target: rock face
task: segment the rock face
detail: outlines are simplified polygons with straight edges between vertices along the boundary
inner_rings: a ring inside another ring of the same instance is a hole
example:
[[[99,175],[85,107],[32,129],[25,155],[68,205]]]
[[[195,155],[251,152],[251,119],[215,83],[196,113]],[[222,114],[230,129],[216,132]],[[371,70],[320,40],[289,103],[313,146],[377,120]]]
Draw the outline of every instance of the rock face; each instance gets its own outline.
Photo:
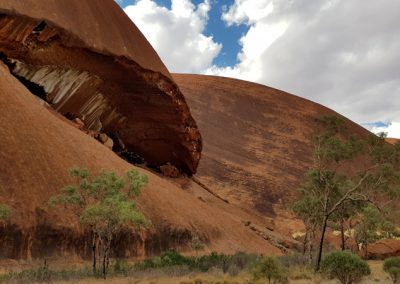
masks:
[[[36,95],[48,102],[55,110],[71,118],[80,118],[89,130],[104,132],[114,140],[114,149],[145,160],[149,166],[160,166],[169,162],[180,170],[191,174],[196,172],[202,146],[200,134],[183,97],[168,71],[146,39],[113,0],[94,1],[66,0],[44,0],[40,1],[28,0],[0,0],[0,57],[9,67],[12,73]]]
[[[368,249],[368,257],[371,259],[384,259],[390,257],[396,257],[400,256],[400,240],[396,239],[384,239],[370,245]]]
[[[322,129],[318,119],[324,115],[339,115],[320,105],[293,95],[261,85],[243,81],[225,78],[208,76],[172,74],[186,98],[203,137],[204,149],[196,178],[216,194],[234,204],[261,215],[275,218],[276,230],[299,226],[288,221],[280,222],[279,217],[286,214],[288,201],[293,199],[308,167],[312,166],[313,135]],[[369,134],[366,130],[346,119],[346,125],[354,135],[363,136]]]
[[[73,166],[86,167],[94,174],[103,169],[114,170],[121,174],[133,166],[122,159],[100,142],[79,130],[75,122],[66,119],[52,109],[44,105],[10,74],[6,67],[0,63],[0,203],[7,203],[12,209],[11,219],[0,235],[0,257],[26,259],[59,255],[90,256],[90,248],[85,241],[86,235],[79,229],[77,218],[67,209],[53,209],[45,205],[50,196],[58,193],[61,188],[75,181],[68,176],[67,170]],[[206,251],[217,251],[232,253],[239,250],[275,254],[281,253],[270,241],[254,232],[244,225],[242,221],[246,220],[265,228],[264,221],[220,200],[207,192],[187,178],[173,179],[180,184],[174,184],[169,181],[147,171],[138,169],[149,176],[149,184],[143,191],[138,203],[143,212],[153,223],[149,231],[139,233],[129,232],[115,240],[115,249],[113,256],[153,255],[169,248],[190,250],[190,241],[197,236],[206,244]]]
[[[391,144],[395,144],[399,142],[400,140],[400,139],[394,138],[386,138],[386,141]]]

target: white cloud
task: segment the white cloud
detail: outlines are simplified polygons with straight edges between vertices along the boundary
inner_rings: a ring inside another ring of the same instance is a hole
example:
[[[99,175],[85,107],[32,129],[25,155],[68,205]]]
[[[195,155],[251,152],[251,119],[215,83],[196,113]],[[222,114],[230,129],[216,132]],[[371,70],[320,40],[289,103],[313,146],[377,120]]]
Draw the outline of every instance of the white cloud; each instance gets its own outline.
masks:
[[[387,133],[387,136],[393,138],[400,138],[400,122],[392,122],[387,125],[388,126],[374,127],[370,130],[375,133],[379,133],[383,132]]]
[[[273,5],[271,1],[266,1],[262,0],[256,1],[238,0],[223,13],[222,18],[229,26],[235,24],[254,24],[261,20],[265,19],[268,15],[272,13],[273,9]]]
[[[386,0],[379,1],[365,0],[346,1],[342,0],[321,1],[299,0],[294,1],[272,0],[235,0],[234,4],[225,8],[222,17],[227,25],[245,24],[249,26],[249,31],[239,40],[242,48],[238,56],[238,64],[224,68],[214,66],[206,70],[208,74],[235,77],[264,84],[299,95],[327,106],[343,114],[358,123],[378,121],[400,121],[400,79],[398,67],[400,66],[400,29],[398,23],[400,16],[400,1]],[[396,135],[395,129],[389,134]],[[394,122],[391,129],[396,126]]]
[[[213,66],[206,71],[206,74],[211,74],[238,78],[251,81],[263,82],[263,67],[264,63],[260,60],[271,44],[273,44],[279,37],[283,35],[289,24],[284,21],[276,22],[272,23],[268,22],[268,16],[273,12],[274,8],[271,1],[267,0],[252,1],[242,0],[238,0],[227,10],[223,13],[222,18],[228,26],[233,25],[245,24],[250,26],[248,32],[241,38],[239,42],[242,47],[241,51],[238,55],[239,64],[235,66],[222,67]]]
[[[208,20],[208,14],[211,7],[209,0],[203,2],[196,6],[192,4],[190,0],[171,0],[171,10],[164,7],[158,6],[153,0],[139,0],[133,5],[127,6],[124,10],[146,37],[155,49],[164,63],[171,72],[176,72],[199,73],[211,66],[214,58],[218,55],[222,47],[221,44],[214,42],[213,38],[204,35],[204,31]]]

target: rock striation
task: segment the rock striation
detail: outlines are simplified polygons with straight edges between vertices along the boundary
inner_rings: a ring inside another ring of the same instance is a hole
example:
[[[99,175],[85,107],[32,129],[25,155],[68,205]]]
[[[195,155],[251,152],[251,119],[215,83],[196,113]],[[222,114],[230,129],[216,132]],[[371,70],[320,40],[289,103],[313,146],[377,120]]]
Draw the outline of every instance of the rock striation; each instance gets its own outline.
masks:
[[[41,1],[27,0],[0,0],[0,59],[7,64],[13,74],[35,94],[51,105],[55,110],[72,119],[77,118],[83,121],[87,129],[104,133],[113,139],[114,150],[147,163],[150,166],[157,167],[170,163],[181,171],[192,174],[196,171],[202,147],[200,134],[187,106],[185,99],[166,68],[147,40],[113,0],[96,1],[64,0],[45,0]]]
[[[297,225],[290,220],[281,220],[282,216],[290,218],[288,203],[296,197],[297,189],[302,181],[305,172],[312,164],[313,136],[322,129],[318,119],[325,115],[339,115],[333,111],[315,103],[270,87],[244,81],[213,76],[173,74],[174,79],[184,94],[202,134],[204,147],[196,178],[216,194],[232,203],[252,212],[274,218],[276,230],[296,229]],[[357,124],[345,119],[349,132],[360,137],[365,137],[369,132]]]
[[[86,167],[96,175],[101,169],[114,170],[121,175],[133,166],[123,160],[99,141],[80,130],[77,122],[72,122],[45,105],[41,100],[34,96],[15,78],[11,74],[7,68],[0,62],[0,203],[5,203],[12,208],[11,220],[7,224],[2,224],[0,238],[0,258],[27,259],[62,256],[74,256],[90,258],[91,249],[86,240],[91,236],[80,229],[77,217],[67,208],[52,208],[47,205],[48,199],[63,187],[77,181],[68,176],[68,169],[75,166]],[[221,201],[205,191],[186,177],[171,180],[139,168],[137,169],[149,177],[149,183],[138,200],[138,205],[153,225],[146,231],[128,231],[114,240],[113,257],[151,256],[173,247],[190,253],[191,239],[198,238],[207,245],[205,252],[216,251],[228,253],[243,251],[277,254],[282,252],[265,237],[260,236],[242,224],[242,220],[248,220],[255,224],[263,225],[263,221]],[[179,180],[180,184],[172,183]]]

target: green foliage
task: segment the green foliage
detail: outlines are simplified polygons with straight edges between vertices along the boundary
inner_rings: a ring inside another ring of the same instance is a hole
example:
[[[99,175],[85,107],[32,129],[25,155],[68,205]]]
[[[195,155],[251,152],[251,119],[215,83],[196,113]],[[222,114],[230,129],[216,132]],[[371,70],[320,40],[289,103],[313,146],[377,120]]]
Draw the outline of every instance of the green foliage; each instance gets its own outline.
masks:
[[[335,134],[339,132],[345,127],[343,118],[336,116],[332,116],[324,115],[319,119],[321,123],[324,126],[325,130],[330,136]]]
[[[399,283],[400,281],[400,257],[393,257],[386,259],[383,266],[384,271],[388,273],[392,279],[394,283]]]
[[[178,253],[177,251],[173,250],[169,250],[164,252],[163,251],[160,255],[160,259],[161,261],[160,263],[162,267],[169,266],[186,265],[190,264],[190,260],[186,257]]]
[[[377,241],[380,237],[378,231],[384,222],[384,218],[379,210],[375,207],[371,206],[367,206],[362,210],[361,214],[361,218],[358,224],[355,229],[356,229],[356,235],[355,237],[358,243],[362,243],[366,244]]]
[[[11,214],[11,208],[8,206],[4,204],[0,204],[0,221],[6,221],[10,218]]]
[[[147,226],[149,222],[140,211],[136,208],[136,204],[133,198],[139,195],[143,187],[147,184],[148,180],[147,176],[141,175],[138,171],[133,169],[128,171],[124,177],[119,177],[115,172],[103,170],[96,176],[92,178],[88,169],[72,168],[69,174],[76,179],[76,184],[67,186],[62,189],[60,194],[49,199],[49,204],[53,206],[59,205],[63,205],[72,209],[80,219],[82,226],[89,229],[93,232],[94,240],[98,238],[101,242],[103,250],[103,273],[105,278],[106,272],[106,264],[108,262],[112,239],[114,235],[120,232],[127,227],[138,227]],[[94,251],[94,260],[93,269],[96,270],[95,261],[96,254]]]
[[[187,267],[191,270],[198,270],[204,272],[206,272],[213,268],[220,269],[225,273],[229,273],[231,275],[235,275],[241,271],[247,269],[254,264],[257,259],[257,256],[253,254],[247,254],[242,252],[238,252],[233,255],[220,254],[213,251],[211,254],[193,257],[186,257],[173,250],[164,252],[158,257],[147,259],[139,263],[135,264],[135,268],[141,270],[155,269],[171,267]]]
[[[50,198],[49,203],[54,206],[60,204],[71,207],[76,210],[83,225],[94,228],[100,233],[106,230],[110,233],[113,233],[124,225],[138,225],[140,226],[148,224],[144,216],[136,209],[136,205],[134,201],[129,198],[139,195],[141,188],[147,184],[148,180],[147,176],[140,174],[136,169],[129,170],[126,174],[126,181],[118,176],[115,172],[103,170],[100,174],[92,179],[90,179],[90,174],[87,169],[73,168],[70,171],[70,175],[77,178],[77,185],[68,185],[61,190],[61,194]],[[127,190],[124,189],[127,182]]]
[[[385,142],[385,135],[371,135],[368,139],[362,140],[356,139],[346,130],[342,119],[335,116],[323,116],[320,121],[325,130],[314,138],[314,164],[307,172],[304,182],[300,188],[300,200],[293,205],[293,212],[304,221],[307,230],[320,230],[321,239],[318,248],[318,256],[316,267],[318,271],[321,258],[326,229],[329,222],[342,222],[358,212],[367,204],[379,200],[395,200],[400,194],[398,188],[400,184],[400,146],[392,146]],[[354,164],[359,164],[360,166],[357,172],[350,170],[342,171],[347,168],[351,169]],[[360,160],[369,160],[369,162],[361,164]]]
[[[338,279],[341,283],[346,284],[357,283],[361,280],[363,276],[366,276],[370,274],[370,270],[367,262],[363,260],[359,257],[347,251],[341,251],[339,252],[333,252],[326,255],[323,259],[321,263],[321,272],[329,278],[332,279]]]
[[[46,282],[50,282],[52,274],[46,262],[45,264],[41,266],[36,269],[31,269],[16,273],[15,272],[7,274],[2,274],[0,277],[0,282],[25,283],[30,283],[37,282],[41,283]]]
[[[251,270],[251,274],[252,274],[255,280],[264,279],[268,281],[268,283],[288,283],[287,272],[280,263],[275,257],[264,257],[257,261],[254,265]]]
[[[113,266],[113,270],[114,274],[127,276],[129,269],[129,265],[126,259],[117,258],[114,263]]]

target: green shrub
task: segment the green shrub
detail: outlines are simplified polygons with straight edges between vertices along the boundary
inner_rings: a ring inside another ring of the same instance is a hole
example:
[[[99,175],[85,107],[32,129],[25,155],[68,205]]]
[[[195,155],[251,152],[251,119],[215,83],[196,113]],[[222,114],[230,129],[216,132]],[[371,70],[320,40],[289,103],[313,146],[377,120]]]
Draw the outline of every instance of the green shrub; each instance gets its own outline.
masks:
[[[212,253],[208,255],[204,255],[193,259],[193,261],[191,267],[195,269],[198,269],[203,272],[207,272],[209,269],[214,268],[220,268],[226,271],[228,269],[229,265],[228,260],[229,262],[229,256],[228,256],[224,254],[219,254],[215,252],[212,252]]]
[[[173,250],[170,250],[160,253],[161,267],[171,266],[186,265],[190,264],[190,260],[186,257],[178,253],[177,251]]]
[[[6,221],[10,218],[11,212],[11,208],[8,206],[4,204],[0,204],[0,221]]]
[[[121,274],[125,276],[127,275],[129,270],[129,266],[127,261],[128,260],[124,259],[117,258],[114,263],[113,266],[113,270],[114,274]]]
[[[400,257],[393,257],[386,259],[383,266],[384,271],[388,273],[392,279],[394,283],[399,283],[400,281]]]
[[[269,284],[273,283],[280,284],[288,283],[287,272],[283,267],[279,261],[274,257],[265,257],[258,260],[254,265],[251,270],[251,274],[252,274],[255,280],[262,279],[266,279]]]
[[[321,263],[321,272],[326,276],[331,279],[338,279],[341,283],[346,284],[356,283],[360,281],[362,277],[370,274],[370,270],[367,262],[363,260],[358,256],[347,251],[341,251],[337,252],[332,252],[326,255],[323,259]]]

